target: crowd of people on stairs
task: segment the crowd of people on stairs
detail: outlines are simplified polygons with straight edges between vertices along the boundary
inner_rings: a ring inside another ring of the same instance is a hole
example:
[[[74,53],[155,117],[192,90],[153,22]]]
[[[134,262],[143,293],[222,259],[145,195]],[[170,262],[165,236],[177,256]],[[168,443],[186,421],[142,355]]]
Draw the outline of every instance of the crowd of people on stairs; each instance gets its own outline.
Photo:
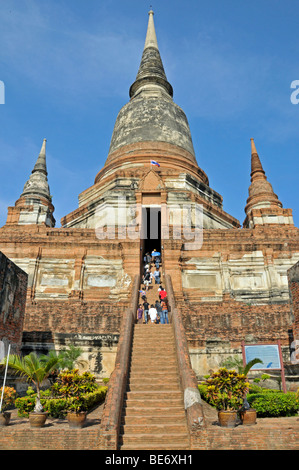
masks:
[[[153,249],[152,253],[145,253],[143,260],[144,264],[143,279],[143,288],[139,291],[143,304],[138,304],[137,315],[137,323],[143,323],[148,324],[152,323],[159,324],[159,323],[164,324],[169,323],[168,314],[169,309],[168,304],[167,293],[161,283],[161,253]],[[148,300],[149,289],[154,289],[154,286],[158,286],[157,293],[157,298],[155,302],[151,303]],[[153,268],[155,272],[151,272]]]

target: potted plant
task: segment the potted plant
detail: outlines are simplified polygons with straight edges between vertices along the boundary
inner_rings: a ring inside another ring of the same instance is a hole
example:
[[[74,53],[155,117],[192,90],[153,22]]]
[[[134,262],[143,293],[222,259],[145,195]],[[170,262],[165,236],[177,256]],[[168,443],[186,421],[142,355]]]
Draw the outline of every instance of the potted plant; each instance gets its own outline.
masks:
[[[56,355],[52,353],[47,356],[38,357],[35,352],[31,352],[29,355],[22,357],[15,355],[11,355],[8,360],[4,357],[4,363],[7,363],[9,368],[16,374],[27,379],[26,380],[35,385],[37,394],[34,411],[29,414],[29,422],[32,427],[42,427],[45,423],[47,417],[47,413],[44,410],[40,400],[40,391],[42,382],[48,377],[52,370],[58,367],[59,359]]]
[[[13,405],[16,399],[17,394],[14,388],[5,386],[5,387],[0,389],[0,395],[2,398],[2,404],[0,412],[0,426],[4,426],[8,425],[10,421],[11,413],[7,411],[4,410],[6,410]]]
[[[222,364],[226,367],[230,368],[236,366],[238,373],[243,374],[247,377],[250,370],[254,365],[258,363],[263,363],[259,358],[255,358],[251,360],[244,366],[242,359],[229,358]],[[251,408],[248,402],[246,396],[246,392],[243,398],[243,403],[239,411],[240,418],[243,425],[251,425],[256,423],[257,413],[255,409]]]
[[[83,397],[78,396],[73,398],[69,399],[69,403],[67,409],[67,420],[71,428],[81,428],[85,426],[87,413],[85,402],[83,398]]]
[[[224,368],[220,368],[217,372],[214,373],[206,379],[207,391],[207,396],[213,405],[214,404],[218,410],[218,418],[220,426],[225,427],[232,427],[236,426],[237,420],[237,413],[243,403],[243,398],[248,390],[249,384],[246,380],[246,376],[235,371]]]
[[[58,398],[62,398],[66,400],[67,404],[66,410],[67,414],[67,419],[69,423],[70,427],[83,427],[86,421],[87,409],[86,394],[94,392],[97,388],[97,386],[94,375],[88,372],[84,372],[83,374],[79,374],[78,369],[73,369],[71,370],[67,370],[61,371],[51,389],[54,397]]]
[[[256,421],[257,413],[255,409],[250,407],[245,394],[243,401],[243,404],[240,411],[240,417],[243,425],[251,425],[256,424]],[[245,366],[242,371],[246,378],[250,370],[254,365],[258,363],[262,363],[261,359],[255,358],[248,362]]]

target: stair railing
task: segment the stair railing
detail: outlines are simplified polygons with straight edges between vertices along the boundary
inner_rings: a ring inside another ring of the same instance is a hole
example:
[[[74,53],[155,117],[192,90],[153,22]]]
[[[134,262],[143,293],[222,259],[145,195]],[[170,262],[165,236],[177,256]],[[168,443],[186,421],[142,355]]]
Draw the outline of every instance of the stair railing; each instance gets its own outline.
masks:
[[[177,359],[181,384],[184,394],[184,403],[191,442],[193,437],[195,438],[205,425],[203,409],[201,401],[201,397],[198,388],[198,383],[194,372],[191,365],[187,340],[184,326],[180,310],[176,308],[175,300],[171,278],[169,274],[165,274],[165,283],[168,299],[171,309],[171,321],[174,332],[176,347]]]
[[[100,448],[104,450],[118,450],[118,445],[119,435],[121,420],[121,416],[126,388],[129,369],[130,359],[132,344],[134,323],[135,323],[137,307],[139,295],[140,277],[138,274],[134,280],[134,284],[132,290],[130,307],[126,309],[121,326],[114,371],[111,375],[110,379],[101,421],[100,436]]]

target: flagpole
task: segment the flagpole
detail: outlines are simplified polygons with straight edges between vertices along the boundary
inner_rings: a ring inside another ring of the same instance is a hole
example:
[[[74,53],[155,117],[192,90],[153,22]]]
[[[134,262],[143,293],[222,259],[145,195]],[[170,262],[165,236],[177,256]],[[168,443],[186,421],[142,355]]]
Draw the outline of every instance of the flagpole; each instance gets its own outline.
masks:
[[[9,343],[8,350],[6,365],[5,372],[3,385],[1,398],[0,407],[0,413],[2,409],[3,396],[4,396],[5,385],[7,373],[8,365],[10,350],[10,345]]]

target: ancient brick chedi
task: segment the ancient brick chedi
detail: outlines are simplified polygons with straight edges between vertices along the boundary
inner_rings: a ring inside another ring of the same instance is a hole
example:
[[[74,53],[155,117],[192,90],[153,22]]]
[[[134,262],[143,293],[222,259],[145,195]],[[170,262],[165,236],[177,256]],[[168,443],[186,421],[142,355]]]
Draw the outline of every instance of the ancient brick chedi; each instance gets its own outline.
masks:
[[[238,220],[223,210],[221,195],[209,186],[208,176],[197,163],[186,113],[173,102],[173,89],[166,76],[158,47],[152,11],[150,11],[146,39],[138,73],[129,91],[130,100],[120,111],[117,117],[106,162],[95,177],[94,184],[80,194],[78,208],[61,219],[61,228],[55,228],[54,209],[49,191],[45,139],[33,171],[15,205],[9,208],[6,225],[0,229],[0,250],[28,274],[27,301],[23,332],[23,353],[34,349],[43,352],[72,343],[82,347],[86,366],[102,377],[109,376],[113,370],[121,323],[125,310],[130,304],[134,275],[141,273],[143,253],[157,247],[162,252],[163,272],[171,277],[176,304],[182,313],[193,369],[200,376],[219,366],[222,359],[233,354],[241,355],[241,342],[281,342],[285,362],[289,361],[289,346],[295,336],[294,324],[299,325],[291,309],[287,272],[299,259],[299,233],[293,222],[291,209],[284,209],[266,176],[253,139],[251,143],[252,170],[248,201],[244,201],[245,219],[242,227]],[[193,244],[190,237],[200,225],[201,230]],[[156,236],[144,236],[155,229]]]

